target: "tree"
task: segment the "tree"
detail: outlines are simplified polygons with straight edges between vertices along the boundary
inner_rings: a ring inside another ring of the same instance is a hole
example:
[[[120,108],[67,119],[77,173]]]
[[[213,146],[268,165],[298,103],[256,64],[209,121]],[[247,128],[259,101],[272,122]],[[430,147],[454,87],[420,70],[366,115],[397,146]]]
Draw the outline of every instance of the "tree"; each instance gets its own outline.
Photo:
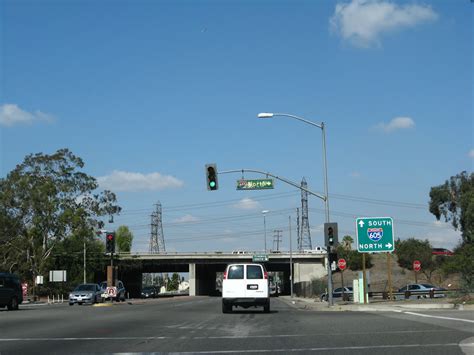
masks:
[[[395,243],[395,247],[398,263],[402,267],[413,271],[413,263],[416,259],[421,262],[421,271],[431,283],[431,278],[434,271],[439,269],[445,258],[434,258],[432,254],[432,247],[429,241],[427,240],[422,241],[414,238],[412,238],[402,241],[399,238]]]
[[[178,290],[180,281],[180,277],[178,273],[174,272],[176,273],[173,273],[171,280],[169,281],[167,290],[170,291],[174,291]]]
[[[116,231],[116,241],[118,252],[129,253],[131,252],[132,243],[133,239],[133,235],[132,233],[127,226],[119,226],[117,230]]]
[[[443,264],[443,270],[447,273],[460,273],[462,277],[462,282],[461,286],[465,292],[474,292],[474,243],[465,244],[467,243],[463,244],[459,244],[454,250],[454,256],[446,258],[445,262]]]
[[[344,236],[342,242],[343,248],[347,250],[351,250],[352,248],[352,243],[354,242],[353,238],[349,235],[345,235],[347,236]]]
[[[444,216],[445,221],[451,223],[455,229],[461,231],[462,238],[464,243],[474,243],[474,173],[468,174],[465,170],[455,176],[453,176],[443,184],[438,186],[432,187],[430,191],[430,199],[429,209],[431,213],[435,215],[436,219],[439,220]]]
[[[61,270],[67,270],[67,278],[66,289],[70,289],[79,283],[83,283],[84,271],[83,265],[84,261],[84,242],[86,249],[86,282],[94,282],[94,274],[96,270],[104,270],[110,261],[104,254],[105,248],[103,241],[94,233],[90,233],[85,238],[74,234],[57,243],[52,251],[51,256],[47,264],[48,269]]]
[[[345,258],[348,268],[354,271],[361,270],[363,269],[363,265],[362,261],[363,257],[362,254],[355,250],[350,250],[346,249],[344,245],[340,244],[337,248],[337,254],[338,258]],[[371,259],[371,255],[366,253],[365,260],[365,264],[366,268],[372,267]]]
[[[4,178],[0,179],[0,221],[5,223],[0,228],[0,268],[15,268],[22,273],[22,278],[31,280],[47,271],[47,264],[55,247],[62,241],[73,235],[82,240],[86,240],[95,229],[104,227],[100,217],[119,213],[121,209],[116,203],[116,195],[110,191],[96,192],[98,185],[95,178],[80,171],[84,166],[83,161],[67,149],[61,149],[51,155],[40,153],[29,155]]]

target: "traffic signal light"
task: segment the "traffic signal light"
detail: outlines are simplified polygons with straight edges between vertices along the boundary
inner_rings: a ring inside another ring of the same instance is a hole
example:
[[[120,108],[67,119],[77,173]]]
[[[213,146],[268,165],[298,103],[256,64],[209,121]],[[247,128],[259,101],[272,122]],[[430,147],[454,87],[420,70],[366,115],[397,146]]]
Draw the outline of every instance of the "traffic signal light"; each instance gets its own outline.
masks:
[[[114,253],[115,251],[115,232],[107,232],[106,235],[106,253]]]
[[[206,169],[207,187],[208,190],[217,190],[218,188],[218,183],[217,174],[218,176],[216,164],[206,164],[205,169]]]
[[[338,242],[338,228],[337,223],[326,223],[325,222],[324,227],[325,245],[328,247],[337,246]]]

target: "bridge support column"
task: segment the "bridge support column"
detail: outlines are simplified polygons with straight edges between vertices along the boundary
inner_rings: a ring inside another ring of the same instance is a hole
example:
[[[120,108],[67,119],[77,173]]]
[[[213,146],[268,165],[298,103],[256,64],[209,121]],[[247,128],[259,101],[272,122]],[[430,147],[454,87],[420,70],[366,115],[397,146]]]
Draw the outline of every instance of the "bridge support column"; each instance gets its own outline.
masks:
[[[196,264],[192,263],[193,264],[189,264],[189,295],[192,296],[196,296],[196,286],[197,281],[196,268]]]
[[[314,278],[319,279],[327,275],[327,271],[324,268],[322,264],[297,263],[294,263],[294,283],[310,281]]]

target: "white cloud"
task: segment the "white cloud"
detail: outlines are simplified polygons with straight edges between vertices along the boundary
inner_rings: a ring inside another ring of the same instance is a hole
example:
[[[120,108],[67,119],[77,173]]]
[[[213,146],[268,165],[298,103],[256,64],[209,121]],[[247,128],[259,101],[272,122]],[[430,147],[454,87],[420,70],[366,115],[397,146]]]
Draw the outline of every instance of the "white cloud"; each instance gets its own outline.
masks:
[[[330,25],[331,31],[338,34],[344,39],[359,47],[369,47],[372,45],[380,45],[380,38],[382,34],[392,32],[406,28],[413,27],[422,23],[436,20],[439,16],[430,6],[426,5],[409,4],[405,5],[398,5],[386,0],[353,0],[349,3],[337,3],[334,14],[330,19]]]
[[[349,177],[355,178],[356,178],[356,179],[361,177],[361,173],[356,171],[351,172],[349,175],[351,176]]]
[[[184,184],[182,181],[172,176],[157,173],[144,174],[131,172],[119,171],[115,170],[110,175],[97,178],[99,185],[103,188],[109,189],[113,191],[139,191],[148,190],[153,191],[174,188],[181,188]]]
[[[38,110],[36,112],[32,113],[23,110],[15,104],[4,104],[0,106],[0,125],[6,126],[10,127],[16,124],[30,124],[36,122],[52,122],[54,119],[52,115],[44,113]]]
[[[195,222],[199,221],[199,218],[191,215],[189,214],[188,214],[173,220],[173,223],[186,223]]]
[[[473,158],[474,160],[474,149],[471,149],[468,154],[470,158]]]
[[[397,130],[406,129],[410,129],[415,127],[415,122],[409,117],[397,117],[393,119],[388,123],[384,123],[384,122],[379,124],[375,127],[376,129],[381,130],[387,133],[389,133]]]
[[[243,199],[238,202],[238,203],[233,205],[234,208],[248,210],[252,210],[261,208],[261,206],[259,202],[251,199],[249,198],[243,198]]]

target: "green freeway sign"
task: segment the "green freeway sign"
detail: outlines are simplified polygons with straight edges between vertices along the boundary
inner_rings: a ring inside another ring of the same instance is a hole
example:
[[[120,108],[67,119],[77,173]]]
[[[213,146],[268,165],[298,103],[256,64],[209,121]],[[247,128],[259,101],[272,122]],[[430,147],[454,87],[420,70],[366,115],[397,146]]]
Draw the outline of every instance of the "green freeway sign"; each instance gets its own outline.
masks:
[[[269,189],[273,189],[274,187],[274,180],[272,179],[255,179],[251,180],[241,179],[237,181],[237,190],[254,190]]]
[[[394,252],[394,243],[393,220],[391,217],[368,217],[366,218],[357,218],[356,221],[357,248],[358,252],[364,253],[373,252]]]
[[[268,255],[266,254],[254,254],[252,258],[252,262],[267,262],[268,260]]]

